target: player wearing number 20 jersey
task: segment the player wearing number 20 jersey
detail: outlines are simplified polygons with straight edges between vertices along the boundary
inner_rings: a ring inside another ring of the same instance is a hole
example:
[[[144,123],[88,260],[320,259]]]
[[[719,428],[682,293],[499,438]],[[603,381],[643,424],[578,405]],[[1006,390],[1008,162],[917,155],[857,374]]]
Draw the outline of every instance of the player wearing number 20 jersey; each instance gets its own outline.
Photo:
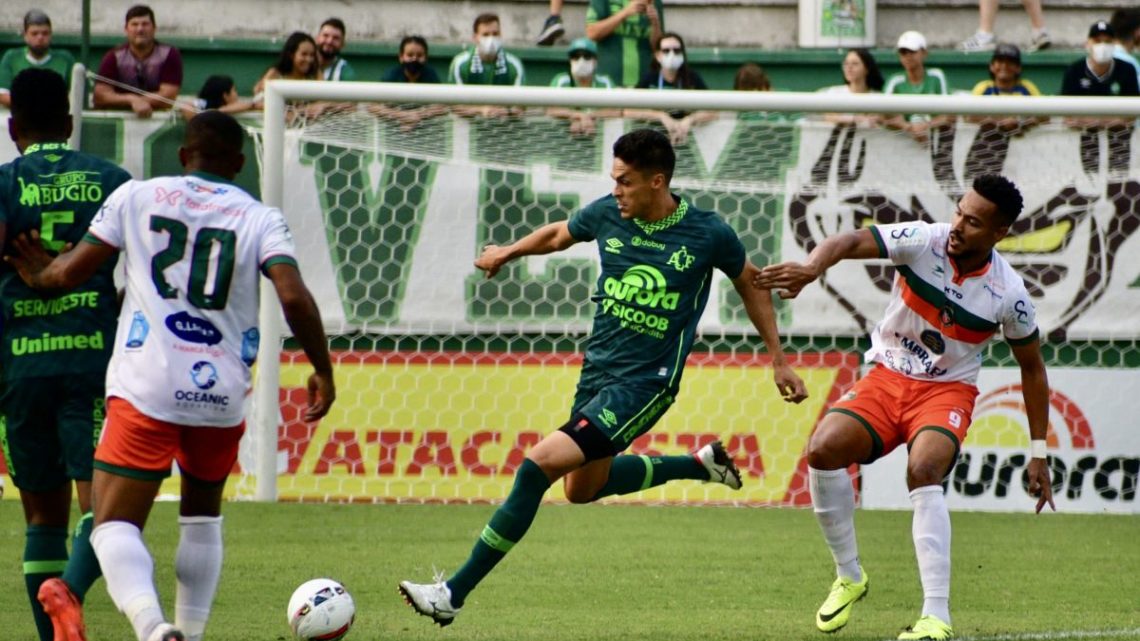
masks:
[[[148,417],[181,425],[228,427],[241,424],[259,339],[257,323],[259,274],[278,262],[295,263],[292,237],[279,210],[265,206],[238,187],[218,177],[198,172],[183,176],[129,182],[111,195],[91,226],[86,240],[125,250],[128,284],[107,379],[107,396],[123,398]]]

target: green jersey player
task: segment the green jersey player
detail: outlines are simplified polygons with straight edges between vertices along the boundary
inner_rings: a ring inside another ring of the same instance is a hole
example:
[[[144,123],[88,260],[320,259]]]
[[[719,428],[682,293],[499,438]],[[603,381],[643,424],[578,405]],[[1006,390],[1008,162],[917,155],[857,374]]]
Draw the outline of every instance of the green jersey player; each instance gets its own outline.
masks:
[[[94,448],[104,419],[104,378],[115,335],[118,305],[110,262],[84,285],[60,294],[44,296],[25,285],[10,264],[0,264],[0,308],[3,314],[0,361],[3,372],[3,391],[0,395],[0,437],[14,483],[20,490],[28,526],[24,554],[25,581],[41,641],[82,639],[82,623],[58,618],[73,593],[80,600],[101,573],[88,539],[91,528],[91,485]],[[35,230],[55,252],[80,240],[106,198],[131,175],[108,161],[69,149],[66,142],[71,132],[67,87],[58,72],[35,67],[16,74],[11,87],[12,114],[8,129],[23,156],[0,168],[0,244],[9,249],[11,238]],[[82,517],[76,529],[70,561],[66,544],[73,481],[77,489]]]
[[[664,134],[644,128],[622,136],[614,145],[613,193],[581,209],[571,220],[547,224],[511,245],[486,247],[474,265],[491,277],[512,259],[561,251],[580,241],[598,241],[602,267],[597,286],[594,329],[587,345],[582,372],[568,422],[535,446],[519,468],[511,493],[482,532],[467,562],[449,579],[425,585],[403,581],[398,586],[409,606],[443,626],[451,623],[471,591],[527,532],[544,494],[553,482],[563,478],[565,494],[572,503],[588,503],[607,496],[636,492],[677,479],[717,481],[737,490],[741,484],[740,473],[720,442],[707,445],[692,455],[651,457],[621,454],[636,437],[650,430],[674,401],[700,318],[708,300],[714,268],[723,271],[733,283],[773,359],[776,385],[786,400],[799,403],[807,396],[804,384],[786,363],[780,347],[770,293],[751,289],[750,280],[759,271],[745,256],[744,247],[733,230],[714,213],[697,209],[668,190],[675,163],[674,150]]]

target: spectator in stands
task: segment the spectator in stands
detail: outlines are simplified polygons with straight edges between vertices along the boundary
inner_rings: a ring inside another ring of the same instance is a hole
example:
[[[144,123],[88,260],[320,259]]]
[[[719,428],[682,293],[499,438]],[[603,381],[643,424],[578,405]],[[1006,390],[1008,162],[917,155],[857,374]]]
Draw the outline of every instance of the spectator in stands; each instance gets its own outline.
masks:
[[[1140,95],[1138,88],[1137,69],[1129,62],[1115,58],[1114,32],[1111,25],[1105,21],[1098,21],[1091,26],[1086,44],[1086,58],[1074,62],[1065,72],[1061,89],[1061,95],[1082,96],[1135,96]]]
[[[566,88],[596,88],[611,89],[614,85],[612,80],[606,75],[597,73],[598,61],[598,49],[596,43],[587,38],[578,38],[571,43],[568,49],[569,72],[559,72],[551,82],[551,87]],[[596,130],[596,122],[597,118],[619,117],[623,114],[620,109],[607,109],[601,110],[579,109],[564,107],[552,107],[547,110],[547,115],[554,118],[561,118],[569,121],[569,130],[572,135],[593,135]]]
[[[507,85],[522,86],[525,76],[523,64],[518,57],[503,50],[499,16],[493,13],[483,13],[476,17],[473,26],[473,47],[459,53],[452,59],[449,70],[449,81],[456,84],[487,85]],[[478,106],[459,106],[454,109],[455,114],[466,116],[504,117],[515,113],[511,108],[493,105]]]
[[[973,95],[1010,96],[1041,96],[1040,92],[1033,82],[1021,77],[1021,54],[1018,46],[1003,42],[994,49],[989,66],[990,79],[978,82],[972,91]],[[967,120],[981,124],[983,129],[995,128],[1018,135],[1036,125],[1047,121],[1048,117],[990,116],[970,116]]]
[[[340,53],[346,42],[346,28],[344,23],[340,18],[333,17],[325,20],[321,25],[315,41],[317,48],[319,67],[319,74],[324,81],[352,81],[356,79],[356,75],[351,65],[341,57]]]
[[[1064,73],[1060,94],[1072,96],[1140,96],[1136,68],[1126,61],[1114,58],[1114,33],[1108,21],[1098,21],[1090,27],[1086,44],[1086,57],[1073,63]],[[1108,166],[1110,171],[1127,170],[1130,162],[1130,142],[1135,119],[1119,117],[1065,117],[1065,124],[1081,130],[1079,146],[1083,167],[1087,173],[1097,173],[1100,168],[1100,131],[1106,131],[1108,136]]]
[[[502,49],[500,21],[498,15],[493,13],[483,13],[476,17],[473,26],[473,38],[474,46],[459,53],[452,60],[449,71],[449,80],[456,84],[489,85],[509,85],[522,86],[524,79],[524,68],[520,59]]]
[[[558,38],[562,36],[565,32],[564,24],[561,18],[561,12],[563,4],[563,0],[549,0],[549,15],[544,24],[537,39],[536,44],[540,46],[550,46],[554,44]]]
[[[887,94],[929,94],[944,95],[948,93],[948,85],[944,74],[941,69],[925,67],[925,63],[928,53],[925,37],[917,31],[906,31],[898,38],[897,49],[899,59],[904,71],[893,75],[887,81],[883,92]],[[883,122],[887,127],[904,131],[918,142],[925,143],[929,138],[930,130],[944,126],[953,121],[948,116],[931,117],[925,114],[907,114],[888,117]]]
[[[315,40],[308,33],[298,31],[292,33],[285,42],[277,62],[267,70],[254,87],[255,94],[262,94],[266,81],[276,79],[307,80],[320,80],[317,47]]]
[[[766,72],[759,64],[752,62],[746,62],[739,67],[734,78],[733,89],[737,91],[772,91],[771,82]]]
[[[1127,62],[1137,69],[1140,76],[1140,62],[1133,53],[1138,39],[1140,39],[1140,8],[1133,7],[1125,9],[1117,9],[1111,16],[1110,25],[1115,37],[1114,58]]]
[[[1022,66],[1020,49],[1015,45],[1007,43],[1003,43],[996,46],[993,52],[989,66],[990,79],[978,82],[972,91],[973,95],[1002,95],[1025,96],[1039,96],[1040,92],[1033,82],[1021,77]]]
[[[667,32],[658,40],[654,62],[638,84],[637,88],[661,90],[706,90],[707,86],[702,77],[688,64],[684,42],[679,33]],[[712,111],[699,111],[693,112],[628,109],[624,112],[626,117],[659,122],[666,130],[673,145],[684,144],[693,125],[717,119],[717,113]]]
[[[622,87],[633,87],[650,69],[656,44],[662,37],[664,26],[664,9],[662,0],[591,0],[586,15],[586,36],[599,44],[600,71],[612,78]]]
[[[20,71],[29,68],[47,68],[59,73],[70,87],[72,66],[76,63],[73,57],[67,50],[51,50],[52,26],[49,16],[38,8],[27,11],[23,19],[23,39],[26,47],[8,50],[0,60],[0,106],[11,107],[10,88],[13,80]]]
[[[179,93],[183,78],[183,64],[179,50],[174,46],[158,42],[155,38],[156,22],[152,9],[145,5],[136,5],[127,10],[125,21],[125,31],[127,42],[114,48],[103,57],[98,72],[100,79],[95,83],[93,101],[96,109],[130,109],[140,118],[148,118],[155,109],[170,109]],[[106,78],[119,84],[113,85]]]
[[[878,93],[883,90],[885,82],[877,62],[867,48],[855,48],[849,50],[845,56],[841,67],[844,84],[825,87],[820,92],[839,94],[855,94]],[[824,115],[825,121],[840,124],[850,124],[866,126],[876,126],[884,119],[880,114],[857,113],[829,113]]]
[[[189,120],[202,111],[213,109],[232,114],[251,110],[257,108],[260,104],[251,99],[247,100],[239,97],[234,79],[227,75],[214,75],[207,78],[192,104],[183,106],[179,109],[185,119]]]
[[[550,86],[563,88],[568,87],[613,88],[614,84],[612,80],[608,75],[597,73],[598,63],[598,46],[588,38],[578,38],[573,41],[568,49],[569,72],[565,71],[555,74]]]
[[[997,40],[993,30],[999,3],[999,0],[979,0],[979,26],[977,32],[958,46],[959,50],[968,52],[991,51],[997,46]],[[1025,49],[1029,52],[1033,52],[1047,48],[1053,44],[1045,25],[1042,7],[1042,0],[1021,0],[1030,20],[1032,32],[1030,43]]]
[[[399,65],[389,68],[380,80],[385,82],[439,84],[441,80],[435,70],[427,65],[429,49],[427,41],[420,35],[404,36],[399,45],[398,54]],[[369,106],[368,110],[375,115],[397,121],[408,132],[425,119],[447,113],[448,109],[442,105],[404,105],[375,104]]]
[[[399,65],[389,68],[380,80],[384,82],[421,83],[440,83],[441,81],[434,69],[427,64],[429,49],[427,41],[421,36],[417,35],[404,36],[399,45],[398,52],[398,59]]]
[[[298,31],[292,33],[285,41],[277,62],[268,69],[254,87],[255,101],[259,103],[267,81],[278,79],[293,80],[320,80],[318,56],[315,40],[307,33]],[[309,120],[319,117],[333,104],[322,101],[313,102],[291,101],[287,106],[287,121],[292,123],[299,119]]]

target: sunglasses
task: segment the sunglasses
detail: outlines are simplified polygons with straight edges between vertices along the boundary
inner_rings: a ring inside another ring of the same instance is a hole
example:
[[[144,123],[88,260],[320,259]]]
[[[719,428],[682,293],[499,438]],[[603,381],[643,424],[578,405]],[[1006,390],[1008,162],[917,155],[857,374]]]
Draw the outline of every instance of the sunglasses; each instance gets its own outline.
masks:
[[[684,53],[683,48],[677,47],[666,47],[658,49],[661,53]]]
[[[592,60],[596,58],[594,54],[586,52],[572,52],[569,56],[570,60],[574,60],[583,59]]]

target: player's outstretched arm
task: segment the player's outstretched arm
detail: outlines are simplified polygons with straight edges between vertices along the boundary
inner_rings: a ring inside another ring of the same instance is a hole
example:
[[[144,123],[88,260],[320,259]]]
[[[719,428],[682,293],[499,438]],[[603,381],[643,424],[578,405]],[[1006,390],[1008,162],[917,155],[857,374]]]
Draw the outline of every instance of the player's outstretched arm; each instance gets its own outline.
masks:
[[[116,250],[109,245],[84,241],[71,250],[54,257],[46,251],[42,244],[39,232],[33,229],[29,234],[20,234],[11,241],[11,253],[4,257],[14,268],[28,286],[38,290],[65,290],[73,288],[89,279],[103,262],[115,254]]]
[[[746,261],[743,272],[733,280],[734,287],[741,297],[748,316],[764,342],[768,352],[772,356],[775,382],[780,393],[787,402],[799,403],[808,397],[806,387],[801,379],[787,363],[780,341],[770,291],[758,289],[750,285],[760,270],[750,261]]]
[[[1030,433],[1031,440],[1044,442],[1047,436],[1049,405],[1049,388],[1045,366],[1040,351],[1039,341],[1035,340],[1030,343],[1022,345],[1011,345],[1012,352],[1020,367],[1024,401]],[[1031,457],[1027,468],[1029,494],[1038,497],[1036,512],[1040,512],[1047,503],[1054,512],[1056,508],[1052,496],[1051,471],[1043,452],[1041,458]]]
[[[829,236],[812,251],[805,263],[787,262],[762,268],[752,282],[753,286],[760,289],[777,290],[782,298],[788,299],[796,297],[804,287],[823,275],[828,268],[844,259],[860,259],[883,258],[873,233],[869,228]]]
[[[516,258],[532,255],[543,255],[566,249],[578,241],[570,234],[567,221],[559,221],[540,227],[521,239],[507,246],[488,245],[484,247],[482,254],[474,262],[475,267],[485,272],[487,278],[493,277],[503,265]]]
[[[308,379],[309,398],[304,420],[314,421],[326,415],[335,400],[336,394],[330,357],[319,310],[311,294],[303,282],[300,272],[293,264],[277,263],[267,268],[268,276],[273,283],[286,320],[295,337],[302,347],[314,371]]]

